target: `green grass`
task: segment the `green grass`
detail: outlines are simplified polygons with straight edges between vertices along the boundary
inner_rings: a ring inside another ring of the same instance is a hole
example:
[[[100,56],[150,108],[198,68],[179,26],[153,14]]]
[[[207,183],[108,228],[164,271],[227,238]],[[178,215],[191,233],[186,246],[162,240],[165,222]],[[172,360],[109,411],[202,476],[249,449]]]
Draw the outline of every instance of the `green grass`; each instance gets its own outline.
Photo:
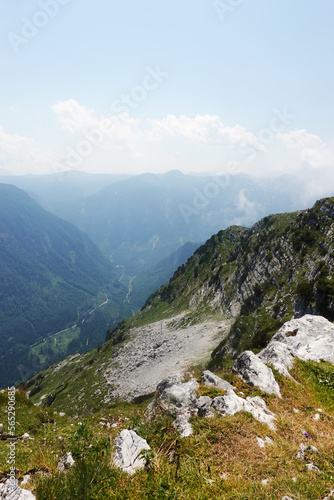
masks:
[[[21,391],[16,394],[17,425],[18,437],[27,431],[34,440],[19,441],[17,447],[17,478],[29,472],[33,478],[29,488],[34,490],[38,500],[71,500],[88,498],[92,500],[125,499],[234,499],[279,499],[286,495],[300,500],[322,498],[334,487],[334,390],[333,385],[334,367],[328,363],[305,362],[297,360],[291,373],[299,384],[274,372],[282,393],[282,399],[263,393],[256,388],[249,386],[225,367],[217,372],[247,396],[261,395],[269,408],[276,414],[276,431],[270,430],[247,413],[241,412],[234,416],[224,417],[217,415],[211,418],[192,417],[193,435],[188,438],[180,439],[172,424],[174,418],[159,406],[151,416],[144,415],[151,398],[137,404],[118,401],[111,407],[83,417],[76,421],[69,416],[61,417],[52,410],[34,406]],[[114,439],[123,428],[133,429],[149,443],[151,450],[147,455],[147,467],[131,477],[114,467],[112,460]],[[76,462],[74,467],[61,475],[57,470],[57,462],[64,453],[72,451]],[[8,471],[6,441],[0,441],[0,470],[3,477]],[[308,452],[304,462],[296,458],[301,442],[317,447],[320,453]],[[7,392],[0,394],[0,422],[6,423]],[[200,384],[199,393],[214,397],[221,394],[215,388],[209,389]],[[264,449],[258,446],[256,438],[268,436],[274,441]],[[305,464],[311,461],[319,467],[323,474],[307,471]],[[100,424],[102,417],[110,423],[109,428]],[[317,412],[321,418],[315,420]]]

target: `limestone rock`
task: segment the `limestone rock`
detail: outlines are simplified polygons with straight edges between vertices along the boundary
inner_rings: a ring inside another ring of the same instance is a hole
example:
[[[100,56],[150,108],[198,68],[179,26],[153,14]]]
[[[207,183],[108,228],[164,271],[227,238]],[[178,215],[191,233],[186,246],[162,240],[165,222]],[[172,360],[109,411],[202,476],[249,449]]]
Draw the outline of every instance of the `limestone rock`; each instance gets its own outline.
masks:
[[[162,402],[163,400],[167,406],[171,405],[179,409],[196,410],[197,397],[196,390],[198,388],[198,384],[195,379],[191,379],[191,380],[185,383],[177,383],[171,386],[167,386],[163,391],[161,395]]]
[[[323,472],[316,466],[311,462],[311,463],[306,464],[307,469],[310,471],[315,471],[321,473]]]
[[[138,470],[144,468],[145,464],[145,459],[141,456],[141,452],[145,450],[150,450],[148,443],[133,431],[124,429],[116,439],[116,448],[114,458],[115,464],[124,471],[132,475]]]
[[[198,414],[197,397],[197,392],[198,384],[196,380],[192,378],[189,382],[182,383],[183,376],[178,373],[170,376],[158,384],[157,388],[160,393],[161,405],[176,415],[174,426],[179,432],[181,437],[187,437],[192,434],[192,428],[189,420],[192,414]]]
[[[263,362],[270,363],[282,374],[288,375],[288,369],[292,367],[292,361],[295,356],[305,361],[310,360],[319,362],[322,359],[334,364],[334,325],[324,318],[320,316],[314,316],[307,314],[301,318],[292,320],[284,324],[278,332],[274,336],[268,346],[257,355]]]
[[[202,373],[202,378],[201,376],[202,381],[206,386],[211,387],[215,387],[219,389],[225,390],[227,392],[233,389],[232,385],[227,382],[211,372],[211,371],[207,370]]]
[[[9,478],[5,483],[0,484],[0,499],[3,500],[37,500],[34,494],[28,490],[20,488],[15,480],[14,487],[12,482]]]
[[[64,472],[66,468],[67,469],[73,466],[75,463],[71,452],[69,452],[65,454],[59,462],[57,466],[59,472]]]
[[[212,406],[216,411],[224,415],[233,415],[240,411],[245,411],[249,412],[258,420],[263,423],[264,423],[274,430],[275,428],[274,422],[275,418],[274,414],[267,409],[266,404],[260,397],[248,398],[244,399],[238,396],[232,391],[227,394],[227,395],[214,398]]]
[[[300,445],[300,449],[297,455],[297,459],[305,460],[304,459],[304,458],[306,451],[311,451],[315,453],[319,453],[319,451],[314,446],[310,445],[308,446],[301,443]]]
[[[265,445],[268,444],[273,444],[273,443],[272,439],[267,436],[263,439],[259,437],[257,437],[257,441],[260,448],[265,448]]]
[[[271,369],[264,364],[252,351],[244,351],[237,359],[232,370],[240,375],[250,385],[259,387],[261,390],[270,394],[274,394],[281,397],[280,390]]]
[[[210,409],[212,403],[212,399],[208,396],[200,396],[197,400],[197,407],[199,416],[203,416],[206,417],[211,416],[213,415]]]
[[[189,422],[189,418],[191,417],[191,413],[189,413],[185,411],[185,412],[179,414],[176,419],[173,423],[173,425],[180,435],[180,437],[186,437],[190,436],[193,432],[192,426]]]

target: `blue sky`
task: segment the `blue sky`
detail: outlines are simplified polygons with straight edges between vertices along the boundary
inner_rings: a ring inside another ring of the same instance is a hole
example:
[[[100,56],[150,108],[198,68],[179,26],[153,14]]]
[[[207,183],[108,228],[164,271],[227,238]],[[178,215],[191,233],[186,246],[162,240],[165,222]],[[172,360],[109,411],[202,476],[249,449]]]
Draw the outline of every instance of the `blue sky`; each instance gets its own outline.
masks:
[[[0,100],[0,169],[16,173],[39,173],[71,168],[92,172],[130,173],[159,172],[176,169],[186,172],[219,172],[237,163],[239,170],[252,174],[272,175],[276,172],[312,172],[316,178],[328,176],[325,185],[332,176],[334,137],[332,121],[334,77],[332,58],[334,43],[333,17],[334,5],[332,0],[183,0],[175,2],[88,0],[2,0],[0,55],[2,72]]]

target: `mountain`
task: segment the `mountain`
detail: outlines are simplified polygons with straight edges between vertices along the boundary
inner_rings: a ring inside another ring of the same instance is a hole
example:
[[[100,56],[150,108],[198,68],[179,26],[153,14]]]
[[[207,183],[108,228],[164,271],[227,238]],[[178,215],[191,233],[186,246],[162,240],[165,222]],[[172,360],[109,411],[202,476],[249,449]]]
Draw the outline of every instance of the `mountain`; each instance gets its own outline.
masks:
[[[332,276],[334,266],[333,239],[334,223],[334,198],[319,200],[311,209],[265,217],[251,228],[233,226],[214,235],[203,245],[175,273],[171,280],[150,296],[141,312],[108,332],[103,347],[85,354],[67,359],[60,365],[55,365],[31,380],[27,384],[34,402],[46,404],[73,414],[88,412],[115,401],[119,398],[131,400],[153,392],[158,381],[176,370],[185,371],[190,363],[207,362],[213,350],[208,367],[229,367],[239,352],[250,349],[256,352],[266,346],[272,336],[285,321],[307,314],[321,314],[329,320],[334,320],[334,280]]]
[[[79,214],[73,214],[71,221],[88,234],[105,255],[112,260],[115,265],[124,266],[126,273],[132,276],[165,258],[187,242],[204,241],[219,230],[234,223],[253,224],[259,216],[266,215],[270,206],[271,211],[275,211],[284,206],[284,196],[277,196],[274,201],[271,197],[272,189],[268,189],[249,177],[241,174],[227,177],[202,177],[185,175],[177,171],[172,171],[162,175],[144,174],[108,186],[87,199]],[[276,195],[280,185],[276,182]]]
[[[149,295],[164,284],[168,282],[173,275],[176,269],[186,262],[188,259],[201,244],[188,242],[164,259],[143,272],[139,272],[132,280],[132,288],[128,298],[132,306],[138,310],[144,305]]]
[[[96,175],[70,171],[51,175],[11,177],[7,182],[26,190],[43,208],[77,226],[88,235],[112,263],[122,282],[131,292],[128,296],[133,312],[138,311],[154,288],[164,282],[153,277],[153,267],[159,265],[157,272],[164,280],[159,263],[170,256],[188,242],[193,243],[205,241],[220,230],[233,225],[251,226],[260,218],[272,213],[308,207],[309,200],[315,201],[303,185],[303,180],[287,175],[270,178],[257,178],[234,172],[210,176],[185,175],[178,171],[171,171],[161,175],[149,174],[133,176]]]
[[[36,175],[31,174],[15,176],[5,175],[5,172],[0,172],[0,183],[11,184],[25,191],[46,210],[67,220],[68,215],[80,210],[82,205],[87,198],[112,183],[127,179],[130,176],[124,175],[102,174],[91,174],[73,170],[75,171],[65,171],[52,174]]]
[[[74,352],[86,350],[97,345],[102,341],[101,334],[108,325],[114,325],[131,313],[124,301],[127,290],[119,284],[117,277],[111,265],[86,235],[70,224],[44,210],[23,191],[11,185],[0,184],[0,362],[1,368],[0,385],[7,385],[28,376],[58,359]],[[63,334],[53,335],[63,330],[67,330]]]

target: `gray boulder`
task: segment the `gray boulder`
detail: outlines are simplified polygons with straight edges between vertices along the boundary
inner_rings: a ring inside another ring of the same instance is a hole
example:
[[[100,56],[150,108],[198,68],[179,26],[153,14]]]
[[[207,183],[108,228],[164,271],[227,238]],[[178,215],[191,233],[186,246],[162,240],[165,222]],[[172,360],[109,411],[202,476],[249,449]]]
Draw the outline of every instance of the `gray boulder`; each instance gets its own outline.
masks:
[[[275,380],[272,370],[264,364],[262,360],[257,357],[252,351],[244,351],[237,359],[231,371],[233,371],[241,376],[243,380],[253,386],[259,387],[261,390],[270,394],[274,394],[281,397],[279,386]]]
[[[274,336],[266,348],[260,352],[258,356],[264,363],[271,363],[281,373],[285,375],[289,375],[288,371],[292,366],[293,357],[297,357],[305,361],[310,360],[319,362],[322,359],[334,364],[334,325],[324,318],[320,316],[305,315],[301,318],[292,320],[284,324],[278,332]]]
[[[219,389],[224,390],[228,392],[233,389],[232,385],[227,382],[211,372],[211,371],[207,370],[202,373],[201,379],[204,384],[208,387],[215,387]]]
[[[8,479],[5,483],[0,484],[0,499],[3,500],[37,500],[34,494],[28,490],[20,488],[17,483],[17,481],[13,484],[12,480]]]
[[[148,443],[143,439],[137,435],[135,431],[124,429],[116,439],[116,448],[114,458],[115,465],[131,475],[135,473],[136,471],[145,467],[145,459],[140,453],[145,450],[150,450]]]

